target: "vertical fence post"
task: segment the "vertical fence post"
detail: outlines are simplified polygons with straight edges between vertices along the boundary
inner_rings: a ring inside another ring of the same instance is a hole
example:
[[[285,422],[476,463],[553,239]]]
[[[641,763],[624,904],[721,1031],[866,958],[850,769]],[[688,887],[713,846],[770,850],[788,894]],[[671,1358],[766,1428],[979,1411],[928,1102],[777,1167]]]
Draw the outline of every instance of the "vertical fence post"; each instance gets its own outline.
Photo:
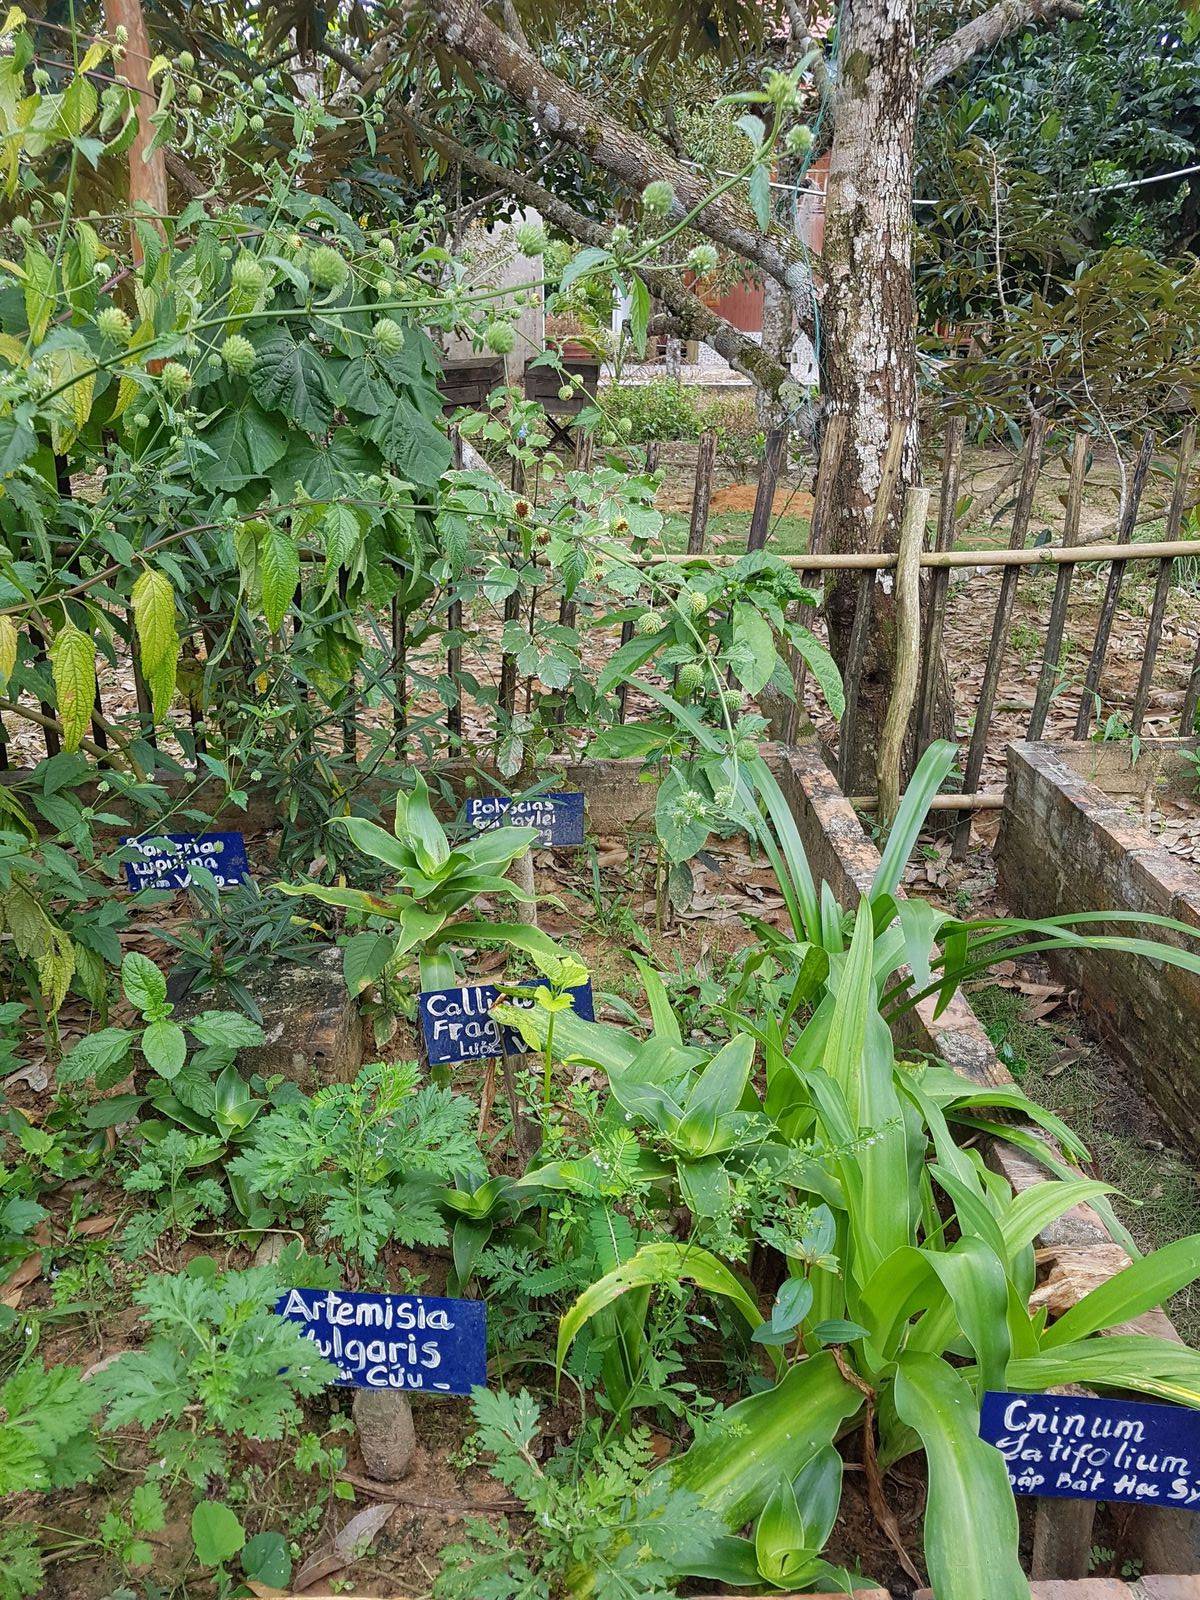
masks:
[[[839,733],[838,780],[842,789],[848,793],[863,665],[872,608],[872,596],[877,573],[867,568],[860,576],[847,654],[845,690],[845,708]],[[880,549],[899,475],[906,425],[902,418],[894,422],[884,460],[873,515],[869,549],[874,552]]]
[[[1006,647],[1020,569],[1016,565],[1005,567],[1001,578],[989,650],[976,709],[964,779],[964,793],[976,793],[985,756],[988,731]],[[1009,542],[1009,549],[1023,549],[1039,475],[1047,427],[1046,419],[1038,415],[1031,423]],[[969,846],[972,820],[970,810],[965,812],[954,833],[951,856],[956,860],[964,860]]]
[[[763,459],[760,469],[754,506],[747,541],[747,552],[765,548],[770,525],[776,487],[781,467],[784,461],[788,436],[786,427],[775,427],[767,431]]]
[[[1045,650],[1027,735],[1030,740],[1039,740],[1042,736],[1057,677],[1074,572],[1074,563],[1064,563],[1058,568],[1046,639]],[[1063,534],[1064,545],[1074,546],[1079,540],[1083,493],[1087,467],[1088,439],[1084,434],[1077,434],[1073,440]]]
[[[948,568],[933,568],[927,582],[927,610],[918,705],[917,755],[931,742],[938,685],[938,664],[941,657],[950,572]],[[945,428],[938,524],[933,548],[940,553],[953,547],[962,456],[965,437],[965,418],[957,416],[948,419]]]
[[[391,601],[391,615],[393,718],[393,728],[398,756],[403,757],[407,725],[407,620],[398,596],[394,595]]]
[[[1086,672],[1073,737],[1078,740],[1086,739],[1093,714],[1093,701],[1098,693],[1109,641],[1124,578],[1124,562],[1112,562],[1093,647]],[[1122,508],[1116,543],[1125,546],[1131,539],[1153,452],[1153,434],[1148,430],[1144,436],[1135,467]]]
[[[1140,734],[1149,697],[1157,655],[1160,646],[1166,607],[1174,564],[1173,557],[1159,562],[1141,669],[1131,717],[1131,732],[1135,737]],[[1184,429],[1177,458],[1176,479],[1163,539],[1170,542],[1178,539],[1196,434],[1196,420],[1190,418]]]
[[[498,694],[498,707],[511,718],[515,712],[516,703],[517,669],[515,652],[503,651],[501,658],[501,667]],[[521,610],[520,590],[519,584],[504,602],[503,619],[505,625],[520,620]],[[521,494],[525,488],[525,476],[522,464],[516,459],[513,463],[512,486],[514,493]],[[508,542],[511,551],[514,544],[510,535]]]
[[[834,488],[847,432],[847,422],[844,414],[837,413],[830,417],[825,426],[821,441],[807,543],[807,554],[817,554],[824,548]],[[791,663],[794,697],[788,708],[783,737],[788,744],[794,740],[799,725],[807,671],[805,659],[794,649],[791,654]],[[797,569],[797,578],[806,587],[823,582],[820,570]],[[803,607],[798,603],[795,610],[802,614]]]
[[[877,759],[879,817],[885,826],[891,823],[898,807],[902,756],[906,733],[916,696],[920,649],[920,558],[924,542],[931,491],[924,487],[907,489],[900,530],[894,587],[895,603],[895,660],[892,691],[880,738]]]
[[[698,447],[696,473],[687,546],[687,554],[700,555],[704,550],[711,498],[712,481],[715,459],[717,439],[714,430],[705,430],[700,437]]]
[[[447,712],[447,727],[448,743],[452,754],[456,754],[461,750],[463,726],[462,711],[462,649],[460,639],[463,623],[462,601],[454,598],[447,609],[447,631],[455,641],[448,646],[446,664],[454,700]],[[455,425],[449,431],[452,453],[451,468],[461,472],[463,465],[463,451],[461,433]]]
[[[645,449],[645,462],[644,471],[647,476],[657,471],[660,452],[660,441],[656,439],[647,442]]]

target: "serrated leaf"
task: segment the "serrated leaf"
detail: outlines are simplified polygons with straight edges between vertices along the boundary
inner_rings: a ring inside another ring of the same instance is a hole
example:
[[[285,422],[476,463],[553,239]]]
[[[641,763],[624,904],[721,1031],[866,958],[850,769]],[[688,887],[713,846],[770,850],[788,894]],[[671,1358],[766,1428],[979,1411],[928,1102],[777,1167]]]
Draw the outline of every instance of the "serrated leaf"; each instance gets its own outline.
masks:
[[[146,568],[133,585],[132,602],[143,676],[150,691],[153,718],[156,723],[165,718],[175,691],[178,660],[181,646],[177,625],[174,591],[168,578],[162,572]]]
[[[164,1020],[148,1024],[141,1037],[141,1048],[148,1065],[163,1078],[170,1080],[176,1077],[184,1065],[187,1051],[186,1040],[182,1028],[170,1021]]]
[[[258,545],[258,574],[265,618],[270,631],[277,631],[293,600],[300,576],[300,563],[297,545],[291,535],[273,526],[267,526]]]
[[[0,616],[0,691],[6,690],[16,664],[18,645],[18,631],[12,618],[8,616]]]
[[[333,406],[326,387],[320,357],[307,340],[297,341],[287,329],[279,329],[255,339],[256,359],[249,376],[250,386],[259,402],[269,410],[278,410],[309,433],[324,433],[332,421]]]
[[[748,187],[751,206],[760,228],[765,234],[769,229],[771,220],[771,199],[769,170],[765,164],[759,164],[751,174]]]
[[[58,716],[62,726],[64,750],[69,753],[78,750],[89,727],[95,702],[96,680],[94,645],[92,638],[67,620],[55,635],[49,650]]]

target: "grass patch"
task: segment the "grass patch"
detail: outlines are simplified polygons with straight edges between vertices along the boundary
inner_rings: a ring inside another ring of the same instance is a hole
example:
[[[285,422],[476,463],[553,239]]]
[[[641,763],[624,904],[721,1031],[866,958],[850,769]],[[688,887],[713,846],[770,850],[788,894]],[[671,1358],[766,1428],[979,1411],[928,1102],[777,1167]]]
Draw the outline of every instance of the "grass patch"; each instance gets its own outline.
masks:
[[[768,535],[767,548],[777,555],[803,554],[807,547],[809,523],[808,517],[784,515],[773,520]],[[710,547],[720,540],[729,539],[731,549],[735,540],[744,543],[749,530],[750,517],[744,510],[715,511],[710,515],[706,537]],[[664,515],[663,542],[669,552],[682,552],[686,547],[691,516],[681,512],[668,512]]]
[[[1098,1176],[1118,1187],[1113,1206],[1141,1249],[1148,1251],[1200,1231],[1200,1186],[1186,1157],[1165,1143],[1163,1126],[1131,1087],[1109,1055],[1088,1041],[1080,1055],[1078,1038],[1066,1023],[1031,1019],[1022,994],[993,984],[970,992],[970,1000],[1000,1057],[1025,1093],[1063,1118],[1089,1148]],[[1200,1287],[1192,1286],[1174,1297],[1166,1307],[1181,1336],[1193,1347],[1200,1342]]]

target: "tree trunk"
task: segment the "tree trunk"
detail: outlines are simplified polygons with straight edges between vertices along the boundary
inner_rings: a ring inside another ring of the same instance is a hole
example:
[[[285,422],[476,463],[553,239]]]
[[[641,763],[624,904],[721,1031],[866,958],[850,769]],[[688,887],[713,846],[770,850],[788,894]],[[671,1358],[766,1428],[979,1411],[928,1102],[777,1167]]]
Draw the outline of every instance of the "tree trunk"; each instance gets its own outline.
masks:
[[[153,56],[140,0],[105,0],[104,13],[107,28],[112,34],[119,25],[125,28],[127,37],[121,69],[128,83],[138,94],[137,131],[128,153],[129,201],[131,213],[141,207],[159,217],[168,213],[168,198],[165,156],[162,148],[145,158],[156,131],[150,120],[157,108],[157,101],[147,73]],[[135,261],[141,260],[141,247],[136,232],[131,228]],[[156,223],[161,233],[163,224]]]
[[[822,385],[826,416],[844,415],[847,426],[829,524],[830,549],[840,552],[868,549],[884,457],[894,422],[901,421],[905,429],[898,485],[884,530],[885,546],[894,547],[903,492],[919,475],[916,391],[915,304],[912,286],[912,154],[919,95],[915,42],[915,0],[848,0],[841,14],[840,70],[835,93],[823,253]],[[849,780],[853,792],[871,792],[875,783],[874,756],[890,693],[892,669],[891,596],[879,582],[873,593],[873,624],[867,641]],[[831,648],[844,670],[857,590],[857,574],[843,574],[831,589],[828,608]]]

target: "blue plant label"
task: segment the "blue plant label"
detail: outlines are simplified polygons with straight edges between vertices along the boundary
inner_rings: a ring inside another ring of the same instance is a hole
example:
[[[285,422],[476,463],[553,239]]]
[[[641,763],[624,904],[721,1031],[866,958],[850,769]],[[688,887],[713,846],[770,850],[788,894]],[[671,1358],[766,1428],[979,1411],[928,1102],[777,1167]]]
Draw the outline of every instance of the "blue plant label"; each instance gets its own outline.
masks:
[[[512,1029],[501,1026],[490,1014],[492,1006],[500,996],[499,988],[488,983],[455,988],[420,992],[419,998],[420,1020],[430,1065],[456,1064],[524,1052],[528,1047]],[[595,1019],[591,981],[569,991],[574,1014],[590,1021]],[[535,1004],[532,994],[527,999],[517,994],[509,994],[504,997],[511,1004],[532,1009]]]
[[[219,889],[231,888],[249,878],[249,865],[244,835],[240,832],[215,832],[196,835],[178,833],[122,837],[120,844],[138,851],[137,859],[124,862],[124,869],[129,887],[136,892],[145,889],[178,889],[188,886],[191,866],[197,864],[210,871]]]
[[[1014,1492],[1027,1495],[1163,1505],[1200,1511],[1200,1412],[1183,1407],[1064,1395],[986,1392],[981,1407],[980,1436],[1001,1451]]]
[[[505,825],[536,827],[539,833],[539,844],[543,846],[582,846],[584,842],[584,796],[582,792],[558,792],[517,800],[497,795],[473,797],[467,802],[467,821],[479,832]]]
[[[430,1392],[436,1395],[468,1395],[474,1387],[486,1384],[486,1313],[483,1301],[396,1294],[347,1292],[326,1289],[292,1288],[281,1294],[274,1311],[297,1324],[324,1357],[338,1368],[335,1386]]]

